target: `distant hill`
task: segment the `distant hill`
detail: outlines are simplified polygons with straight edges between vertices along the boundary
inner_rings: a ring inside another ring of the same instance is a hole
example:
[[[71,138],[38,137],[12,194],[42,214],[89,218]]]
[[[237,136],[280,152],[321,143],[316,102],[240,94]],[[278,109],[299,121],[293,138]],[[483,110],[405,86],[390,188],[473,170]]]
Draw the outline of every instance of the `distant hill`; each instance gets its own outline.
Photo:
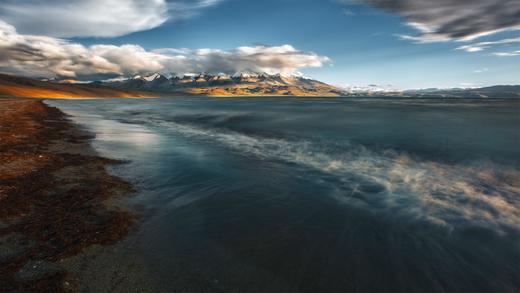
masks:
[[[417,97],[438,97],[461,98],[511,98],[520,97],[520,85],[496,85],[498,86],[485,87],[481,88],[465,89],[436,89],[426,90],[406,91],[405,94]]]
[[[385,88],[379,88],[375,86],[366,88],[353,88],[344,89],[346,96],[355,97],[401,97],[424,98],[520,98],[520,85],[498,85],[496,86],[477,88],[459,88],[441,89],[433,88],[429,89],[409,90],[402,91],[383,89]]]
[[[89,84],[82,84],[60,83],[45,81],[41,81],[33,79],[2,74],[0,74],[0,96],[24,97],[35,98],[102,98],[111,97],[118,98],[141,97],[146,97],[151,94],[133,92]]]
[[[167,77],[157,73],[146,76],[136,76],[132,78],[123,80],[104,82],[98,83],[104,86],[110,87],[122,90],[194,95],[231,96],[340,96],[344,94],[340,89],[322,82],[307,78],[296,76],[285,76],[278,74],[272,75],[264,73],[238,73],[234,75],[226,75],[222,74],[216,75],[202,74]]]

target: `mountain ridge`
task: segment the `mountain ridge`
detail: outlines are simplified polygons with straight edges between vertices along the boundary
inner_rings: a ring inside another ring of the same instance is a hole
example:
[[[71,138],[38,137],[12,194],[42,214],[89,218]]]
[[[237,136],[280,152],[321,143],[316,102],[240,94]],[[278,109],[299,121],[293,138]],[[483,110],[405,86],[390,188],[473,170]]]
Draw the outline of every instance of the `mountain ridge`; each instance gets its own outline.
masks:
[[[372,96],[383,97],[449,98],[483,98],[520,97],[520,85],[500,85],[477,88],[463,88],[394,90],[388,87],[380,87],[376,85],[370,85],[366,87],[358,87],[342,88],[333,86],[317,80],[297,75],[270,74],[266,73],[237,72],[233,74],[210,74],[204,73],[177,75],[172,73],[169,77],[158,73],[143,76],[139,75],[127,79],[109,82],[100,82],[104,86],[125,90],[136,90],[150,92],[196,95],[223,96],[319,96],[368,97]]]
[[[264,95],[277,96],[341,96],[344,94],[342,90],[338,88],[316,80],[300,76],[262,73],[236,73],[231,75],[225,74],[209,74],[205,73],[177,75],[172,75],[170,78],[158,73],[154,73],[146,76],[138,75],[127,79],[111,81],[97,82],[97,84],[122,90],[143,91],[147,92],[168,93],[179,93],[193,95],[238,96],[260,96]]]
[[[400,90],[386,90],[382,89],[372,90],[357,90],[346,89],[346,96],[355,97],[398,97],[421,98],[520,98],[520,85],[496,85],[492,86],[475,88],[436,88],[422,89]]]
[[[500,85],[478,88],[427,89],[409,90],[382,90],[374,85],[367,88],[358,87],[341,89],[316,80],[300,76],[290,76],[262,74],[239,74],[229,75],[193,74],[180,76],[174,75],[167,77],[159,73],[116,80],[87,82],[80,82],[69,79],[53,79],[41,80],[4,74],[0,74],[0,96],[44,98],[117,98],[175,96],[298,96],[325,97],[393,97],[426,98],[520,98],[520,85]]]

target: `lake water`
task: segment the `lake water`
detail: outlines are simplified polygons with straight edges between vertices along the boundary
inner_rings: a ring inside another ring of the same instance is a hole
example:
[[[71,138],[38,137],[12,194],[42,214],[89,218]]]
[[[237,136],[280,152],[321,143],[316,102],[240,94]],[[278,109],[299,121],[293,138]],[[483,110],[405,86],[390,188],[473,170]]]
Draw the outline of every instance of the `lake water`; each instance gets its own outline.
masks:
[[[246,292],[519,292],[520,281],[520,99],[447,99],[245,98],[164,98],[130,100],[54,100],[46,102],[69,114],[73,120],[97,134],[93,144],[102,155],[131,161],[112,171],[137,185],[140,193],[128,201],[145,213],[139,226],[137,248],[162,291]]]

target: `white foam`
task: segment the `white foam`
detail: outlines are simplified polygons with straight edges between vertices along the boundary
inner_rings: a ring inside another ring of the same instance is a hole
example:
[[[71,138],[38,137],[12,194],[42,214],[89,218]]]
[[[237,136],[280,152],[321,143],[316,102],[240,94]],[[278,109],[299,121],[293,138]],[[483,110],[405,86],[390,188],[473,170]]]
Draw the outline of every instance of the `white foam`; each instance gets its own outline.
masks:
[[[345,145],[341,147],[342,151],[338,153],[336,145],[332,148],[304,140],[292,141],[281,139],[256,137],[235,132],[201,128],[186,124],[158,121],[159,125],[185,136],[216,142],[237,151],[266,160],[281,160],[300,165],[321,172],[333,175],[351,185],[346,189],[338,189],[337,199],[355,205],[357,200],[349,196],[358,191],[352,178],[359,178],[359,181],[385,187],[374,194],[364,194],[366,201],[371,209],[424,219],[432,223],[445,226],[450,229],[470,225],[489,228],[503,233],[505,227],[520,230],[520,172],[516,170],[500,170],[490,163],[471,166],[450,165],[431,161],[420,161],[404,153],[397,153],[391,150],[385,152],[377,153],[360,146]]]

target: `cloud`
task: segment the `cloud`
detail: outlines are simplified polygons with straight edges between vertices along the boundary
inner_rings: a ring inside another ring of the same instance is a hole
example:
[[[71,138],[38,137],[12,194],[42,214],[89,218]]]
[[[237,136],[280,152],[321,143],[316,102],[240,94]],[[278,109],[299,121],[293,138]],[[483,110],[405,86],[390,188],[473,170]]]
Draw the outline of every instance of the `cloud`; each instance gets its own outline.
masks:
[[[145,74],[153,72],[174,73],[178,74],[203,72],[214,73],[255,72],[280,73],[287,74],[295,72],[301,68],[320,67],[331,60],[326,57],[310,52],[300,51],[289,45],[275,46],[245,46],[230,50],[210,49],[179,49],[167,48],[148,51],[137,45],[99,45],[85,46],[62,39],[44,36],[19,34],[14,27],[0,20],[0,72],[36,77],[52,77],[57,76],[82,80],[102,79],[117,77],[127,77],[137,74]]]
[[[195,15],[197,10],[217,4],[221,0],[172,0],[168,1],[164,0],[47,0],[43,1],[37,0],[2,0],[0,4],[0,19],[15,26],[21,33],[52,36],[57,37],[113,37],[150,29],[160,26],[169,19],[178,20]]]
[[[171,13],[171,19],[176,20],[180,20],[195,16],[203,9],[216,5],[225,0],[174,0],[176,1],[170,0],[168,3],[168,7]]]
[[[289,74],[294,72],[301,68],[316,67],[320,67],[325,63],[330,62],[329,58],[312,53],[299,51],[290,45],[274,46],[269,46],[259,45],[257,46],[245,46],[226,51],[217,49],[200,49],[196,50],[186,49],[163,49],[155,50],[152,52],[176,58],[183,58],[184,64],[187,65],[183,72],[198,72],[229,73],[249,71],[250,72],[264,72],[272,74],[277,73]]]
[[[507,57],[520,56],[520,50],[516,50],[518,51],[508,52],[497,52],[493,53],[493,55],[501,57]]]
[[[489,71],[488,68],[480,68],[482,69],[477,69],[472,72],[478,74],[489,72],[487,71]]]
[[[463,50],[467,52],[477,52],[482,51],[489,48],[490,47],[500,45],[507,45],[516,43],[520,43],[520,37],[515,37],[517,38],[501,39],[503,40],[494,41],[480,42],[462,46],[461,46],[455,49],[459,50]]]
[[[455,40],[467,41],[502,31],[520,29],[520,1],[516,0],[337,0],[342,3],[350,5],[364,3],[389,12],[398,14],[411,26],[421,33],[417,36],[406,36],[407,39],[422,42],[431,42]]]
[[[352,16],[356,14],[352,11],[347,9],[342,9],[341,11],[341,15],[342,14],[346,16]]]

